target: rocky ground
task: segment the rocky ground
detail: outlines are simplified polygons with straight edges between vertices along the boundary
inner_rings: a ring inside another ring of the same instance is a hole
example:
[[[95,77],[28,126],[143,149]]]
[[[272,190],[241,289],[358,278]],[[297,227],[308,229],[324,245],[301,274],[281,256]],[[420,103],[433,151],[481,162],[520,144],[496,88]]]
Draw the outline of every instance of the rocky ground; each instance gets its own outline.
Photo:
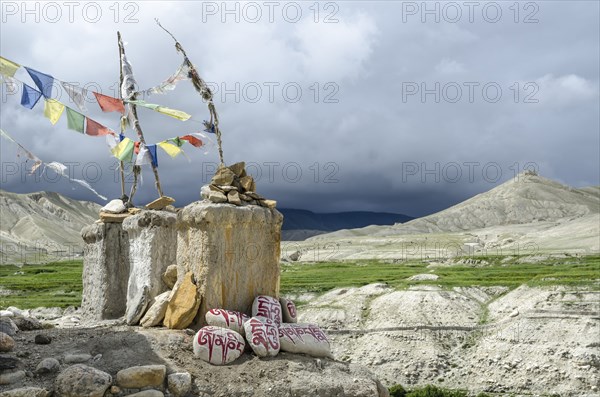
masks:
[[[90,325],[80,323],[77,311],[45,323],[54,323],[58,328],[17,332],[13,338],[15,345],[11,352],[0,353],[0,367],[16,366],[0,373],[0,396],[14,396],[31,397],[51,395],[29,389],[20,394],[15,391],[27,387],[39,388],[60,396],[76,397],[133,395],[139,397],[182,396],[269,396],[273,397],[302,396],[387,396],[387,391],[369,371],[360,365],[327,359],[317,359],[302,355],[282,353],[273,358],[260,359],[248,352],[231,365],[221,367],[213,366],[194,357],[192,350],[193,330],[178,331],[161,328],[145,329],[137,327],[130,327],[118,322]],[[173,388],[179,376],[185,378],[188,372],[191,385],[188,393],[179,394]],[[87,366],[102,372],[96,373]],[[10,389],[12,394],[2,394]],[[49,344],[38,344],[49,340]]]

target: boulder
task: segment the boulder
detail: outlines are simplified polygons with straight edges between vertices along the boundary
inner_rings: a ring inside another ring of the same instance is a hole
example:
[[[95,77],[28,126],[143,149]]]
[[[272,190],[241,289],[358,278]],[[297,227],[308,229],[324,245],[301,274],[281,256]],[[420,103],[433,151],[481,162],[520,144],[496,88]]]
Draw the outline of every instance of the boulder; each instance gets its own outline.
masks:
[[[34,338],[34,343],[36,344],[43,345],[50,344],[52,340],[52,338],[46,335],[42,334],[36,334]]]
[[[148,286],[144,285],[139,288],[136,287],[136,292],[134,296],[128,297],[128,302],[126,310],[126,323],[129,325],[134,325],[138,323],[146,311],[150,303],[149,290]]]
[[[297,323],[297,310],[295,304],[290,300],[282,297],[280,299],[280,303],[282,311],[282,319],[284,323]]]
[[[191,374],[187,372],[181,373],[173,373],[168,375],[168,389],[173,397],[183,397],[188,394],[191,389],[192,381]]]
[[[236,176],[234,172],[230,169],[226,167],[220,166],[217,170],[211,181],[212,184],[217,185],[232,185],[233,181]]]
[[[50,393],[48,390],[40,388],[34,387],[23,387],[25,388],[14,389],[6,391],[0,393],[0,397],[49,397]]]
[[[171,291],[167,291],[155,297],[154,303],[150,307],[139,323],[144,327],[152,327],[161,324],[165,316],[171,293]]]
[[[197,287],[194,281],[194,277],[192,272],[187,272],[183,278],[174,288],[166,309],[164,321],[165,326],[172,329],[181,329],[185,328],[192,323],[198,311],[200,304],[200,299],[198,295]]]
[[[162,279],[165,284],[169,289],[173,289],[174,286],[177,281],[178,276],[177,271],[177,264],[173,264],[168,266],[162,276]]]
[[[256,188],[255,182],[252,176],[246,175],[248,176],[241,177],[239,181],[240,185],[244,188],[245,191],[249,191],[253,192],[257,189]]]
[[[136,324],[142,317],[146,310],[157,296],[167,290],[161,276],[169,265],[175,263],[177,238],[176,229],[176,223],[177,215],[166,211],[144,210],[129,217],[123,224],[123,229],[127,232],[129,239],[129,247],[130,269],[127,287],[126,314],[127,323],[131,325]]]
[[[146,208],[152,210],[161,210],[174,203],[175,199],[172,198],[167,196],[161,196],[161,197],[157,199],[146,205]]]
[[[228,167],[226,167],[230,170],[239,178],[243,177],[245,174],[245,162],[239,162],[234,164],[233,164]]]
[[[282,311],[280,303],[278,300],[272,297],[263,295],[258,295],[255,299],[252,306],[252,317],[263,317],[272,320],[278,327],[282,322]]]
[[[301,353],[316,357],[332,357],[331,353],[329,340],[323,331],[316,324],[291,324],[283,323],[279,328],[279,337],[282,351],[294,353]]]
[[[55,381],[55,395],[58,397],[103,397],[105,392],[110,386],[112,382],[112,378],[109,374],[94,368],[82,364],[78,364],[67,368],[59,374]]]
[[[223,308],[234,311],[249,313],[254,299],[257,295],[279,296],[280,265],[279,267],[282,215],[277,211],[250,205],[242,206],[225,206],[203,201],[193,203],[181,209],[178,215],[178,225],[177,262],[180,274],[192,272],[196,281],[201,300],[198,318],[202,325],[207,311],[214,308]]]
[[[117,385],[122,388],[141,388],[162,386],[166,373],[166,365],[148,365],[146,366],[137,366],[121,370],[116,374]]]
[[[127,397],[164,397],[164,393],[158,390],[144,390],[139,392],[132,394],[127,395]]]
[[[54,358],[44,358],[37,366],[35,372],[37,374],[44,374],[58,372],[60,369],[60,365],[59,361]]]
[[[231,363],[241,356],[245,348],[245,342],[243,336],[236,332],[225,328],[210,326],[205,326],[198,331],[194,337],[193,342],[193,349],[195,357],[214,365],[225,365]]]
[[[3,317],[1,318],[0,319],[0,332],[6,334],[11,337],[14,337],[19,330],[19,329],[10,317]]]
[[[0,373],[4,373],[2,372],[13,369],[20,368],[24,367],[24,364],[18,358],[9,356],[10,355],[0,355]]]
[[[208,325],[230,329],[244,335],[244,323],[251,318],[245,314],[240,312],[232,311],[221,309],[211,309],[206,313],[205,318]]]
[[[0,310],[0,317],[14,317],[14,313],[12,311],[6,310]]]
[[[227,195],[227,199],[229,203],[236,205],[241,205],[241,200],[238,191],[234,190],[231,190]]]
[[[273,321],[266,318],[258,317],[253,317],[244,324],[246,339],[248,343],[256,355],[260,357],[275,356],[280,352],[280,344],[277,325]]]
[[[129,241],[127,232],[123,230],[122,224],[114,223],[99,223],[83,228],[81,233],[84,241],[83,288],[81,309],[85,318],[92,320],[115,319],[124,315],[130,264],[129,259]]]
[[[211,191],[208,196],[208,198],[211,202],[216,203],[223,203],[227,202],[227,197],[224,193],[213,191]]]
[[[118,199],[113,199],[115,200],[112,200],[103,207],[102,207],[100,211],[107,213],[118,214],[125,212],[126,212],[126,208],[122,200]]]
[[[26,375],[25,371],[21,370],[15,370],[17,371],[8,372],[4,372],[0,373],[0,385],[5,385],[12,384],[18,382],[22,380],[26,377]]]
[[[15,342],[13,338],[7,334],[3,332],[0,332],[0,352],[9,352],[13,350],[15,346]]]
[[[19,330],[24,331],[38,330],[43,329],[43,326],[40,321],[34,318],[28,317],[14,317],[12,320],[19,329]]]
[[[66,354],[63,359],[64,363],[71,364],[72,364],[84,363],[88,361],[93,357],[89,354],[85,353],[75,353],[73,354]]]

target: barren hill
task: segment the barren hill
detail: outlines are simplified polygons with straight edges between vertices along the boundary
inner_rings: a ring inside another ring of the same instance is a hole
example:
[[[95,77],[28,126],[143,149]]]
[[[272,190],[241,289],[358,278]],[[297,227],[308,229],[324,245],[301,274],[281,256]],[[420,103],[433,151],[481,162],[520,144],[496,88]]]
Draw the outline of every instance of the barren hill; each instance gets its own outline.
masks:
[[[100,206],[96,203],[74,200],[54,192],[40,192],[25,194],[17,194],[0,190],[0,236],[1,252],[0,263],[11,263],[36,262],[54,257],[59,258],[68,255],[80,253],[83,242],[79,233],[83,226],[92,223],[97,219]]]

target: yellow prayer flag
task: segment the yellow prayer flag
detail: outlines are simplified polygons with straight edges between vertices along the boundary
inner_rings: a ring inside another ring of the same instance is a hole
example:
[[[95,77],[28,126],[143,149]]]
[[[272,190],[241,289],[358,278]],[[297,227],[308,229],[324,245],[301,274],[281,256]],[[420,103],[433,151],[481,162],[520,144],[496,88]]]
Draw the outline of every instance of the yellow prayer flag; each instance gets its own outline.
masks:
[[[20,67],[20,65],[13,62],[5,58],[1,57],[0,58],[0,73],[13,78],[16,72]]]
[[[44,116],[50,120],[53,125],[57,123],[61,116],[64,111],[65,107],[63,104],[53,99],[46,99],[45,102],[44,112]]]
[[[180,148],[166,141],[163,141],[157,144],[160,147],[168,154],[173,158],[180,154],[182,151]]]
[[[190,119],[191,115],[179,110],[173,109],[166,107],[158,106],[155,110],[160,113],[164,114],[182,121],[186,121]]]
[[[134,142],[130,139],[126,137],[118,144],[111,150],[112,154],[117,158],[122,161],[130,161],[133,154],[134,148]]]

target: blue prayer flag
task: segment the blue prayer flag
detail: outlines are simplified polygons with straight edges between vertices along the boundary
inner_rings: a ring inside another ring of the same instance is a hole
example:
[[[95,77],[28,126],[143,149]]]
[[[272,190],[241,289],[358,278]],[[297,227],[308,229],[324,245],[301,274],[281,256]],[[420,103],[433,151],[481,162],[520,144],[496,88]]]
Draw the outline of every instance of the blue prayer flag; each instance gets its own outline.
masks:
[[[151,145],[147,145],[146,147],[148,150],[152,158],[152,165],[157,168],[158,167],[157,150],[157,145],[155,144]]]
[[[26,84],[23,84],[23,89],[21,101],[21,105],[31,110],[37,103],[42,96],[41,92],[38,91],[31,87]]]
[[[52,76],[48,75],[27,67],[25,68],[45,98],[51,98],[52,90],[54,79]]]

